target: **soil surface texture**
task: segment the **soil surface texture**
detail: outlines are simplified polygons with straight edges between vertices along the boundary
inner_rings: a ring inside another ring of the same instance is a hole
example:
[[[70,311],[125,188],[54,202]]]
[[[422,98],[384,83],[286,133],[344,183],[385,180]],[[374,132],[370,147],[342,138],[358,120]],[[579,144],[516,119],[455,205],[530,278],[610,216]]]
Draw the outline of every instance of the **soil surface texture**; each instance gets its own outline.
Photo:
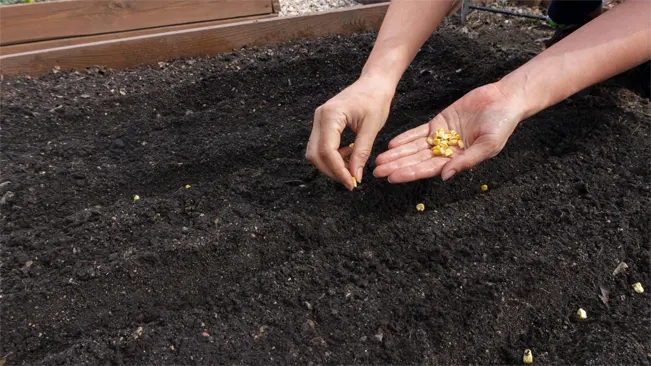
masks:
[[[532,349],[535,364],[649,365],[651,202],[651,121],[649,101],[609,80],[586,97],[567,100],[521,123],[500,155],[444,183],[437,178],[397,186],[372,177],[374,156],[359,188],[350,193],[316,172],[304,158],[314,110],[356,78],[375,40],[374,33],[289,43],[266,48],[243,50],[213,58],[183,60],[119,72],[95,68],[82,72],[57,71],[39,78],[5,78],[2,82],[0,207],[1,225],[0,362],[7,365],[340,364],[521,364],[524,349]],[[392,136],[425,122],[464,93],[500,78],[537,54],[550,31],[534,21],[496,17],[498,25],[476,20],[472,28],[446,24],[425,44],[400,83],[387,125],[378,137],[374,155],[385,150]],[[629,265],[626,274],[612,275],[620,261]],[[638,295],[630,285],[639,281],[648,291]],[[574,317],[580,307],[589,317],[581,322]],[[353,141],[346,131],[342,145]],[[425,212],[414,208],[424,202]]]

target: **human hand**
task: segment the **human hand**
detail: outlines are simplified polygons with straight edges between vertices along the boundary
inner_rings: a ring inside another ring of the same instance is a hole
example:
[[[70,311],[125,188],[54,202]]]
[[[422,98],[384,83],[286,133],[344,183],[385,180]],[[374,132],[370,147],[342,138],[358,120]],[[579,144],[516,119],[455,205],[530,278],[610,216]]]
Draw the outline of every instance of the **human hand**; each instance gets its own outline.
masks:
[[[362,181],[363,171],[371,152],[374,140],[386,121],[396,87],[379,78],[363,77],[315,110],[313,127],[306,151],[306,159],[314,165],[323,173],[332,179],[342,184],[350,190],[354,189],[353,176],[358,183]],[[347,126],[356,134],[353,149],[347,146],[341,147],[341,134]]]
[[[473,90],[452,104],[429,122],[395,137],[389,144],[389,150],[379,155],[376,160],[377,166],[374,171],[374,176],[380,178],[387,177],[390,183],[403,183],[432,177],[440,174],[444,181],[461,171],[471,168],[483,161],[493,157],[501,151],[517,125],[525,116],[516,97],[505,94],[498,83],[483,86]],[[465,146],[464,150],[452,146],[454,153],[451,157],[434,156],[426,137],[434,135],[439,128],[458,131]]]

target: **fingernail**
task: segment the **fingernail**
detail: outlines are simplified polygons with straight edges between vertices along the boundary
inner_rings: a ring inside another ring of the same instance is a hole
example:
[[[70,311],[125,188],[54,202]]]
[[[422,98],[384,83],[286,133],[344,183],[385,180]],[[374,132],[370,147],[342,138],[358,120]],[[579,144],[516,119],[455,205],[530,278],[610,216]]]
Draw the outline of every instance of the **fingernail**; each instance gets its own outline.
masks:
[[[358,178],[358,183],[362,184],[362,169],[360,166],[357,170],[356,174],[357,180]]]
[[[392,183],[390,179],[391,178],[387,178],[388,183],[392,184]]]
[[[443,172],[441,176],[442,181],[446,181],[450,179],[452,176],[456,174],[456,171],[454,170],[448,170],[450,171]]]

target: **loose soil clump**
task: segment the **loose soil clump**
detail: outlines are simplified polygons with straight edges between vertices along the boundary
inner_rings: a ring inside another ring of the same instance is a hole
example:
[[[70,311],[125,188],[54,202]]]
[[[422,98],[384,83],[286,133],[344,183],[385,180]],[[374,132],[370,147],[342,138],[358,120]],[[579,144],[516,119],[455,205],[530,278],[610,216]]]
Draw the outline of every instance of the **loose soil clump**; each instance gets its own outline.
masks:
[[[638,281],[651,290],[649,253],[651,240],[651,123],[648,100],[608,82],[593,95],[560,103],[522,123],[500,155],[444,184],[438,178],[395,186],[370,175],[351,193],[316,172],[303,158],[315,108],[355,80],[373,44],[374,34],[296,42],[204,59],[182,60],[153,67],[116,72],[94,68],[82,73],[61,71],[39,78],[5,78],[2,83],[1,240],[0,356],[8,365],[61,364],[195,364],[224,363],[269,364],[521,364],[524,349],[531,349],[538,364],[649,364],[649,293],[636,294],[631,284]],[[374,154],[384,151],[392,136],[423,123],[472,88],[497,80],[535,55],[548,31],[525,20],[517,26],[470,29],[445,25],[424,46],[402,80],[387,124],[378,138]],[[624,260],[629,277],[611,273]],[[587,311],[586,321],[575,320],[579,307]],[[354,141],[346,131],[342,145]]]

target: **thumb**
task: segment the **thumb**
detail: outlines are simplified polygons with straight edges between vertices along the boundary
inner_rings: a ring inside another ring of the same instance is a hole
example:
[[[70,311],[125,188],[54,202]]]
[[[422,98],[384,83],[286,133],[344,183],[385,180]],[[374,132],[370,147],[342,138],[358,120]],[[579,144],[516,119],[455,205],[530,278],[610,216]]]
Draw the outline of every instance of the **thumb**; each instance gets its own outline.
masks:
[[[458,155],[452,157],[452,158],[449,162],[445,164],[441,171],[441,180],[446,181],[459,172],[470,169],[485,160],[495,155],[496,150],[491,142],[484,142],[476,141],[475,143]]]
[[[364,168],[370,156],[373,147],[374,141],[379,131],[376,130],[373,123],[364,123],[357,132],[352,154],[350,160],[350,173],[356,178],[358,182],[362,182]]]

